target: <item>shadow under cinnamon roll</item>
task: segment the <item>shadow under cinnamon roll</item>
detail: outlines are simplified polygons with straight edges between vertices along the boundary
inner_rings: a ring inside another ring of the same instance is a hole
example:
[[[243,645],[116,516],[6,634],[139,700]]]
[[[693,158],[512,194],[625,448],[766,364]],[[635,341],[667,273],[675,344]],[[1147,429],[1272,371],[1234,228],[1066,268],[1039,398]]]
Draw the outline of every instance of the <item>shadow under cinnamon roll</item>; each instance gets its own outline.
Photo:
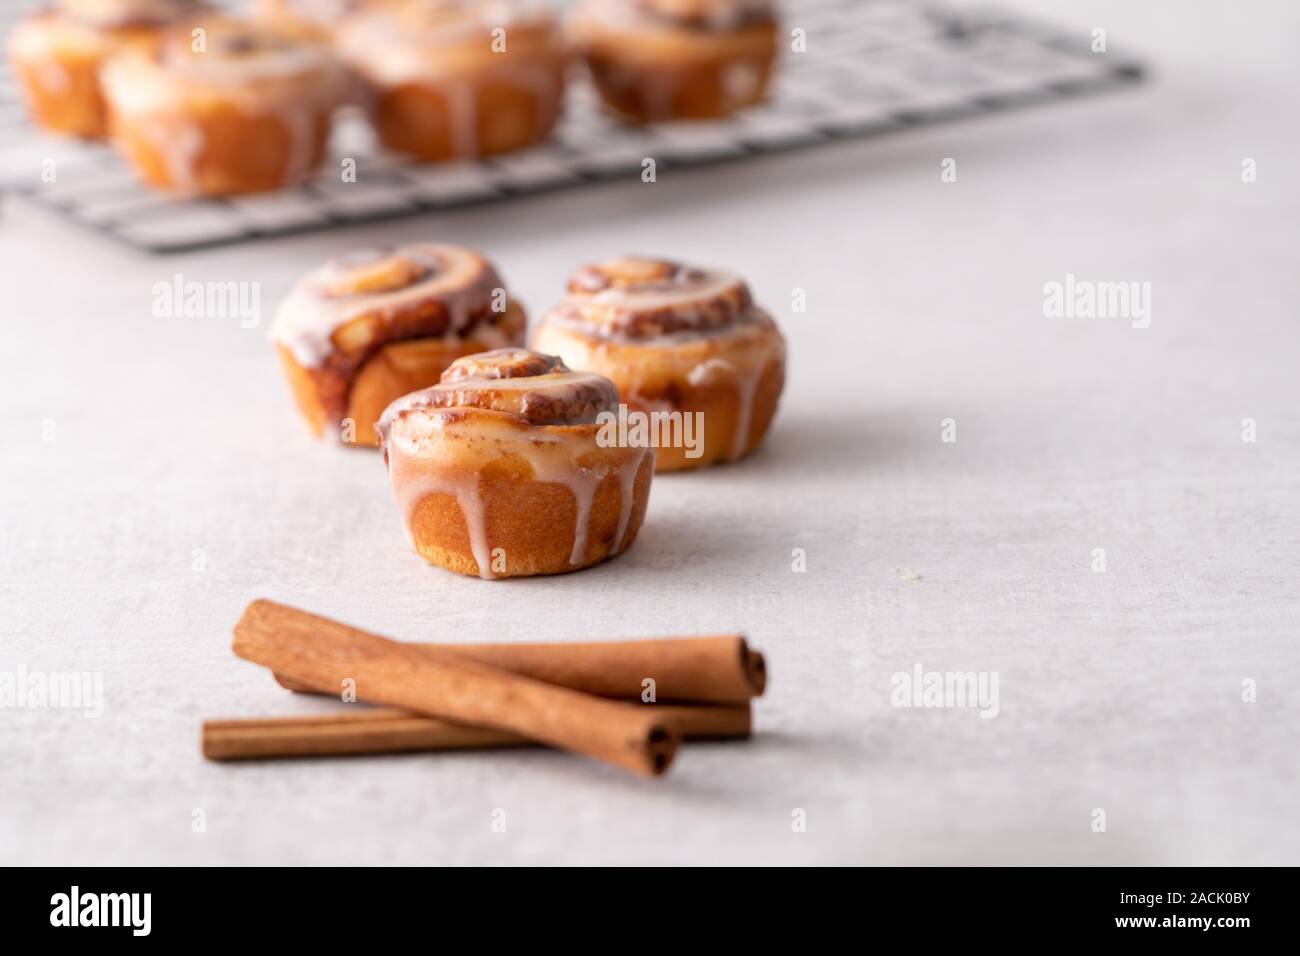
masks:
[[[400,395],[437,383],[444,370],[461,356],[522,343],[526,321],[523,307],[507,295],[503,281],[491,263],[473,250],[448,245],[416,244],[393,249],[361,252],[330,262],[304,277],[279,309],[270,333],[299,409],[317,436],[334,427],[344,443],[377,444],[373,426],[387,405]]]
[[[597,418],[618,408],[617,390],[611,381],[593,373],[571,371],[557,358],[521,349],[502,349],[459,359],[448,368],[438,385],[401,397],[386,409],[377,427],[397,502],[415,550],[430,563],[463,574],[493,578],[562,573],[588,567],[624,551],[634,541],[644,517],[655,463],[649,448],[604,445]]]
[[[108,62],[101,74],[113,136],[120,150],[145,182],[164,190],[185,194],[226,195],[268,190],[303,182],[323,159],[333,113],[351,94],[348,77],[322,46],[248,22],[213,16],[169,28],[143,48],[134,48]]]
[[[786,343],[771,316],[753,302],[747,283],[732,273],[642,257],[625,257],[582,268],[569,280],[569,295],[545,316],[532,333],[531,348],[560,356],[570,367],[591,370],[614,380],[627,406],[647,415],[701,413],[704,435],[701,447],[658,447],[657,471],[673,471],[736,460],[759,446],[773,418],[784,382]]]

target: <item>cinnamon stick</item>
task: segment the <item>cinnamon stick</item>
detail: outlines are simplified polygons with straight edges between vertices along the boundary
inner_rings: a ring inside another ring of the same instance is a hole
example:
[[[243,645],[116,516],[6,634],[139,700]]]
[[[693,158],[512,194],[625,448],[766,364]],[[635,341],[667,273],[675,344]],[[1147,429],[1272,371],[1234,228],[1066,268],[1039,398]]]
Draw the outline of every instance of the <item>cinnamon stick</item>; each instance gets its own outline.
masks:
[[[202,733],[203,756],[214,761],[283,757],[371,754],[526,746],[532,741],[507,731],[461,725],[395,708],[350,708],[336,713],[302,716],[204,721]],[[656,717],[675,725],[685,739],[716,739],[749,737],[751,726],[750,705],[692,706],[653,704]]]
[[[767,679],[764,655],[751,649],[742,635],[703,637],[531,644],[410,644],[406,646],[450,654],[556,685],[604,697],[639,700],[647,678],[654,680],[655,699],[662,702],[743,703],[763,693]],[[339,685],[313,686],[276,672],[275,679],[290,690],[338,695]]]
[[[435,649],[412,647],[324,618],[266,600],[253,601],[234,627],[234,653],[312,687],[338,687],[344,678],[353,679],[359,700],[394,706],[459,723],[505,731],[559,748],[581,753],[644,775],[658,775],[669,767],[680,737],[673,724],[660,719],[652,708],[613,701],[525,677]]]

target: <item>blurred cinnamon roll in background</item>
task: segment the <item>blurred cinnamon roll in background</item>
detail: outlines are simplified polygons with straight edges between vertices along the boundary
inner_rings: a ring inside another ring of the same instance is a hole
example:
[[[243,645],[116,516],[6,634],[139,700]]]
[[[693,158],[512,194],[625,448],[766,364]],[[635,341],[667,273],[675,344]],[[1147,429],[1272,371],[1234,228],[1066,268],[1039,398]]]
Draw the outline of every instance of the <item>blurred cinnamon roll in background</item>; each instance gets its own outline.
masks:
[[[603,101],[615,111],[638,121],[720,118],[763,99],[777,52],[777,23],[771,0],[582,0],[570,22],[572,37],[584,57]]]
[[[390,149],[429,160],[466,159],[517,149],[547,137],[561,112],[567,54],[557,22],[546,4],[525,1],[478,3],[467,0],[398,0],[374,6],[346,19],[336,33],[337,52],[369,85],[373,102],[373,122],[381,142]]]
[[[629,256],[585,267],[570,277],[568,297],[544,316],[531,335],[531,348],[560,356],[569,367],[594,371],[613,380],[628,407],[647,413],[703,413],[703,451],[694,458],[682,447],[660,447],[657,452],[657,470],[672,471],[736,460],[759,446],[773,418],[784,382],[786,342],[770,315],[754,303],[747,284],[734,274],[659,259]]]
[[[251,14],[279,31],[322,41],[330,40],[345,17],[364,8],[392,0],[253,0]]]
[[[99,81],[100,66],[111,56],[153,38],[164,26],[195,15],[206,9],[195,0],[57,0],[50,6],[32,13],[18,22],[9,38],[9,56],[34,121],[50,130],[90,139],[104,138],[108,131],[107,113]]]
[[[446,370],[439,385],[398,398],[384,413],[378,427],[397,503],[416,551],[430,563],[464,574],[492,578],[562,573],[588,567],[624,551],[634,541],[644,517],[654,468],[652,449],[602,443],[599,416],[616,411],[619,397],[613,382],[593,373],[572,371],[554,357],[518,349],[503,349],[459,359]]]
[[[113,135],[120,150],[147,183],[181,194],[224,195],[267,190],[303,182],[322,161],[334,111],[348,97],[348,82],[325,48],[254,23],[215,17],[171,27],[146,45],[110,59],[101,73]]]
[[[298,407],[318,437],[330,428],[346,443],[376,445],[374,425],[387,405],[403,394],[437,383],[444,370],[460,356],[523,343],[526,319],[522,306],[509,297],[497,270],[479,253],[451,245],[419,244],[392,249],[361,252],[331,262],[305,276],[281,306],[270,332]]]

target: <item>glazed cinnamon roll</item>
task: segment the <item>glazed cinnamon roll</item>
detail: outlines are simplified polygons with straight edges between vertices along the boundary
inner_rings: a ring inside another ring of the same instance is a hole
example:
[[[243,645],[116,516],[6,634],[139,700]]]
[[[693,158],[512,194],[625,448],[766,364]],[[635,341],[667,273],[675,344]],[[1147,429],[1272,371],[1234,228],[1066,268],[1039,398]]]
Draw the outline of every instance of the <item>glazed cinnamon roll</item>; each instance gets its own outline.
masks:
[[[59,0],[19,21],[10,37],[9,55],[33,119],[47,129],[80,137],[98,139],[107,136],[108,120],[99,79],[100,66],[111,56],[153,38],[165,25],[197,15],[204,8],[195,0]]]
[[[608,107],[638,121],[717,118],[758,102],[763,97],[777,52],[777,26],[771,0],[583,0],[571,21],[574,42],[585,58],[598,91]]]
[[[401,397],[385,410],[378,427],[397,503],[416,551],[430,563],[464,574],[492,578],[561,573],[588,567],[624,551],[634,540],[643,520],[654,467],[651,449],[604,443],[598,419],[618,408],[615,384],[595,373],[570,371],[559,359],[520,349],[503,349],[459,359],[446,370],[439,385]]]
[[[360,252],[331,262],[303,277],[279,309],[271,331],[285,373],[301,413],[317,436],[332,428],[346,444],[376,445],[373,426],[387,405],[401,395],[437,383],[444,370],[460,356],[522,343],[526,321],[523,307],[509,297],[496,270],[481,254],[449,245],[418,244],[395,249]]]
[[[302,182],[322,161],[331,123],[331,114],[350,95],[346,77],[324,47],[247,22],[212,17],[168,29],[145,48],[131,50],[107,62],[101,74],[114,138],[124,155],[146,182],[163,189],[188,194],[225,195],[273,189]]]
[[[561,110],[567,54],[555,19],[546,7],[535,2],[474,3],[468,0],[407,0],[380,5],[347,19],[337,33],[337,51],[371,88],[374,125],[384,146],[428,160],[470,158],[521,148],[547,137]]]
[[[625,257],[582,268],[570,278],[568,297],[546,315],[532,334],[532,348],[560,356],[569,366],[593,371],[614,380],[627,407],[646,416],[694,416],[702,425],[703,439],[694,443],[661,444],[657,452],[658,471],[682,470],[738,459],[759,446],[771,423],[784,382],[785,342],[772,317],[754,303],[746,283],[734,274],[645,257]]]

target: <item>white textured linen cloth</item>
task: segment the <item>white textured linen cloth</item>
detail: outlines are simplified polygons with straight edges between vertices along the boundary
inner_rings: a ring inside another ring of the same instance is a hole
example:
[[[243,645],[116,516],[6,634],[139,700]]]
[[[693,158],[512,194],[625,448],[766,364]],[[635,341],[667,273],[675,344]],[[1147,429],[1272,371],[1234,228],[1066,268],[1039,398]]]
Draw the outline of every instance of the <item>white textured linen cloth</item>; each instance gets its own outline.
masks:
[[[1300,348],[1297,344],[1297,36],[1300,13],[1281,2],[1225,13],[1217,4],[1078,4],[1067,13],[1081,32],[1099,25],[1156,63],[1154,82],[1134,93],[819,151],[324,235],[164,259],[126,253],[14,204],[0,229],[3,382],[0,670],[102,672],[102,716],[35,708],[0,710],[0,863],[1300,863],[1296,810],[1300,611]],[[273,306],[302,271],[352,246],[422,239],[457,241],[487,251],[534,314],[554,303],[575,264],[630,250],[740,270],[789,335],[791,372],[780,414],[762,452],[740,466],[656,479],[645,529],[629,553],[588,572],[548,579],[482,583],[430,568],[409,552],[378,455],[313,442],[295,415],[264,333]],[[333,703],[292,697],[230,652],[230,626],[250,598],[278,598],[397,638],[446,641],[543,640],[744,631],[768,656],[772,678],[750,743],[686,745],[669,777],[649,782],[570,756],[540,750],[216,765],[199,756],[201,718],[314,711]],[[235,319],[155,319],[150,290],[179,273],[188,280],[261,282],[262,325],[244,330]],[[1044,317],[1043,285],[1066,279],[1150,282],[1151,321]],[[998,673],[998,712],[893,707],[891,678],[915,669]],[[941,183],[941,161],[957,159],[957,182]],[[792,312],[793,289],[807,290],[807,313]],[[1257,181],[1242,182],[1242,160],[1256,161]]]

